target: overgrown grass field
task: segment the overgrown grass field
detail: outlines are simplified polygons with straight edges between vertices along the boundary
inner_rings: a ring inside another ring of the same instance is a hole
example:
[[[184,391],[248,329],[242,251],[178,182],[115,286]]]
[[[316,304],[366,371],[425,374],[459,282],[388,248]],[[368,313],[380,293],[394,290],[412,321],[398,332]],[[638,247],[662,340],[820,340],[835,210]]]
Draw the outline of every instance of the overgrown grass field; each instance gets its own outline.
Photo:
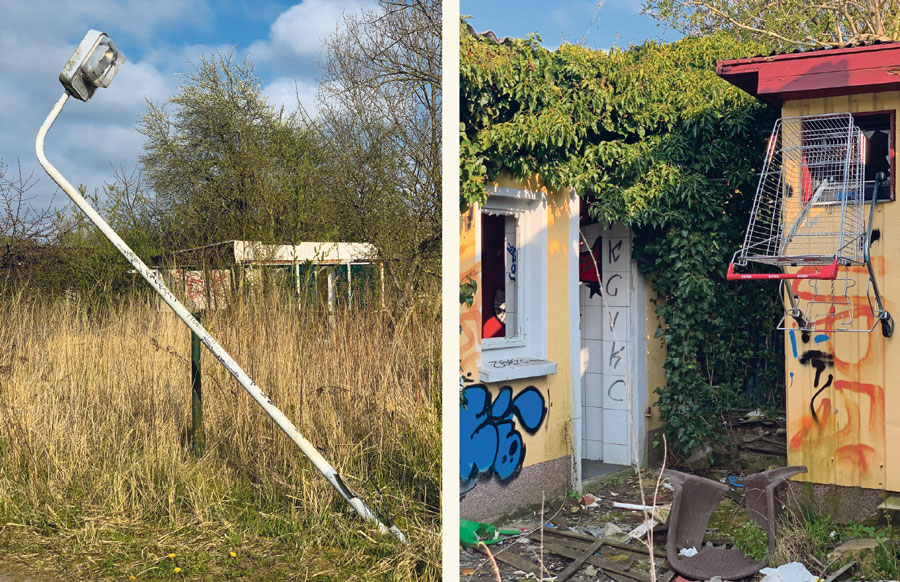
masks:
[[[207,351],[203,349],[203,402],[206,450],[198,460],[191,453],[190,337],[187,329],[164,304],[159,310],[153,300],[124,297],[112,306],[98,307],[83,302],[33,298],[19,293],[0,299],[0,520],[0,556],[70,579],[158,580],[181,579],[311,580],[440,579],[440,327],[437,307],[413,311],[392,322],[383,313],[359,311],[304,312],[285,299],[247,300],[236,307],[203,316],[203,324],[371,507],[385,508],[411,541],[407,546],[361,522],[305,457]]]

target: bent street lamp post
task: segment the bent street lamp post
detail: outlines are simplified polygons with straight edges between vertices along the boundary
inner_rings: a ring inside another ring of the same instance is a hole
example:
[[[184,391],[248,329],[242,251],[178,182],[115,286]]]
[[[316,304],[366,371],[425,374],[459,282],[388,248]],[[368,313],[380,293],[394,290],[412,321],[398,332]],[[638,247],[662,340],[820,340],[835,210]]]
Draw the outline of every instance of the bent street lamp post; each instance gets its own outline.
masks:
[[[121,253],[228,371],[311,461],[316,468],[363,519],[373,521],[382,533],[390,532],[403,542],[407,540],[396,525],[385,526],[363,500],[346,486],[337,472],[245,372],[190,313],[155,274],[142,261],[66,179],[47,159],[44,153],[44,138],[70,96],[86,102],[98,88],[108,87],[125,58],[108,36],[96,30],[90,30],[64,68],[59,78],[65,90],[44,121],[37,135],[35,147],[38,160],[50,176],[114,246]]]

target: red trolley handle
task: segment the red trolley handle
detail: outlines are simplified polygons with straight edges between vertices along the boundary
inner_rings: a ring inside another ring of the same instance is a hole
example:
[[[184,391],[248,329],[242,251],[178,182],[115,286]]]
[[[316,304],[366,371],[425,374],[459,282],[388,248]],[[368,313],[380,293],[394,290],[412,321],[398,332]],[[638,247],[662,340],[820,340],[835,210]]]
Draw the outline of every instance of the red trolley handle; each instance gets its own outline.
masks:
[[[832,264],[818,269],[814,272],[798,273],[754,273],[740,274],[734,272],[734,262],[730,263],[727,275],[727,280],[774,280],[797,279],[835,280],[837,276],[838,266],[838,260],[836,257]]]

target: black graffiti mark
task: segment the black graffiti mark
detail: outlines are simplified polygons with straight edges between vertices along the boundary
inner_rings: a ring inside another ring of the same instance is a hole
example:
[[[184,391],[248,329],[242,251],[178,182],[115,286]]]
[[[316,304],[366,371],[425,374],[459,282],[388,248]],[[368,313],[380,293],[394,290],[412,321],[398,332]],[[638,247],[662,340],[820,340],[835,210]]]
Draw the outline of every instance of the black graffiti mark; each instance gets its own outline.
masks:
[[[615,344],[612,344],[612,349],[609,356],[609,364],[611,368],[616,369],[622,361],[622,355],[621,355],[624,351],[624,346],[617,348]]]
[[[811,400],[810,403],[811,416],[818,426],[819,424],[819,419],[816,412],[815,407],[815,401],[818,395],[832,384],[833,379],[833,375],[829,374],[827,380],[823,386],[816,391]]]
[[[617,320],[620,314],[620,311],[615,311],[613,315],[612,319],[609,325],[610,331],[614,331],[615,326],[617,322]]]
[[[816,350],[810,350],[803,353],[799,359],[799,363],[803,365],[809,365],[816,369],[816,373],[814,383],[814,387],[818,387],[821,375],[826,367],[833,367],[834,356],[828,353]]]
[[[618,262],[621,257],[621,248],[624,241],[620,240],[613,245],[612,241],[608,241],[608,256],[610,264]]]
[[[617,287],[614,293],[610,291],[611,287],[610,286],[612,282],[617,278],[621,279],[623,278],[621,274],[613,274],[608,277],[606,285],[606,295],[610,297],[614,297],[618,295],[618,290]]]
[[[810,333],[807,331],[803,331],[801,334],[801,340],[804,344],[809,343],[810,339]]]
[[[491,361],[490,363],[492,368],[500,368],[513,367],[530,363],[535,360],[528,358],[514,358],[510,359]]]
[[[609,398],[613,401],[619,402],[623,402],[625,398],[615,398],[612,394],[612,390],[617,384],[621,384],[625,385],[625,381],[621,379],[615,381],[610,384],[608,390],[608,394]]]
[[[812,418],[819,425],[819,419],[815,410],[815,401],[819,394],[831,385],[833,381],[833,375],[828,373],[828,378],[823,386],[819,387],[822,372],[827,368],[833,367],[834,355],[817,350],[808,350],[802,354],[799,360],[800,364],[812,366],[816,371],[814,382],[814,387],[819,389],[814,394],[810,401],[810,407]]]
[[[871,238],[870,242],[873,243],[880,239],[880,230],[878,229],[873,229],[871,234]]]

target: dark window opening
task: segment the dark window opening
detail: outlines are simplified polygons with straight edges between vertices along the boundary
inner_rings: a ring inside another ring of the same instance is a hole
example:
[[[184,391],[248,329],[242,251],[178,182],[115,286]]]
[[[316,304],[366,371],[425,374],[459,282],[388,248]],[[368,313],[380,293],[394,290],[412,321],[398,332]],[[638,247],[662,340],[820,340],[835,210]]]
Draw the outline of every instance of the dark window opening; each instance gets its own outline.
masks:
[[[878,200],[893,200],[894,179],[892,168],[894,161],[893,126],[893,113],[872,113],[870,114],[854,114],[854,122],[860,129],[866,140],[865,161],[865,200],[872,201],[875,190],[875,177],[879,172],[883,172],[889,180],[881,188],[878,195]]]
[[[517,267],[516,218],[510,215],[483,213],[481,217],[481,246],[482,275],[481,286],[482,324],[482,338],[507,338],[516,336],[515,310]]]

